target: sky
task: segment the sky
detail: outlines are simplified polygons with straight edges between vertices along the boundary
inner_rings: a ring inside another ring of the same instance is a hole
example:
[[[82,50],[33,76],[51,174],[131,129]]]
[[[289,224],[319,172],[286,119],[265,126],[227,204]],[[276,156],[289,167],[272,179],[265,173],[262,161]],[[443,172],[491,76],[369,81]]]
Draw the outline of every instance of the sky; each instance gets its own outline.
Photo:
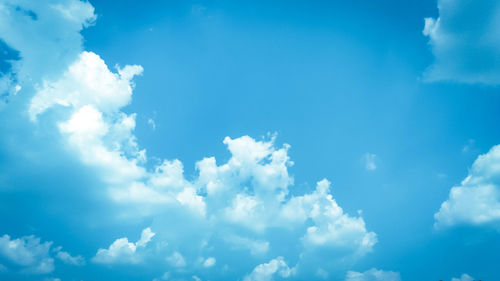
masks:
[[[445,280],[449,281],[500,280],[500,155],[498,117],[500,74],[500,2],[494,0],[322,1],[162,1],[0,0],[0,280],[74,281],[145,280],[226,280],[249,281],[294,280],[393,281]]]

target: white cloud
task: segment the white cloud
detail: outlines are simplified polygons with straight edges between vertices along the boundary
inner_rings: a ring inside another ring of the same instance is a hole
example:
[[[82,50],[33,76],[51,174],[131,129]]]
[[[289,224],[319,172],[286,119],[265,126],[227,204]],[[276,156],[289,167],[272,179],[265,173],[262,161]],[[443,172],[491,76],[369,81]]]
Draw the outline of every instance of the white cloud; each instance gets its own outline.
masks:
[[[207,268],[212,267],[216,264],[216,259],[214,257],[210,257],[208,258],[204,261],[203,266]]]
[[[439,211],[435,215],[435,226],[439,228],[462,224],[477,225],[492,225],[498,227],[500,219],[500,146],[496,145],[487,153],[479,156],[475,161],[467,176],[460,185],[454,187],[450,190],[449,197],[441,206]]]
[[[460,0],[438,0],[439,15],[438,19],[426,18],[423,34],[429,37],[429,43],[436,60],[424,74],[424,78],[430,81],[443,80],[471,83],[500,84],[500,35],[499,31],[500,17],[500,2],[493,0],[474,1]]]
[[[379,270],[373,268],[371,269],[366,271],[362,273],[353,271],[348,271],[346,275],[345,281],[401,281],[400,274],[396,272]]]
[[[62,251],[60,247],[57,250],[56,258],[57,258],[62,261],[66,264],[78,266],[82,266],[85,265],[85,260],[81,255],[75,256],[71,256],[68,252]]]
[[[376,234],[372,232],[367,232],[364,220],[360,217],[352,217],[344,213],[342,209],[329,193],[330,189],[330,182],[323,180],[318,183],[315,191],[310,194],[293,197],[283,207],[281,214],[285,221],[300,221],[304,222],[310,218],[315,224],[307,228],[307,231],[303,238],[304,243],[311,247],[329,247],[352,248],[359,254],[363,254],[370,251],[377,241]]]
[[[0,84],[5,84],[15,90],[15,84],[23,88],[27,85],[32,86],[40,83],[42,79],[56,77],[77,57],[81,50],[82,44],[82,38],[80,31],[94,22],[96,18],[92,5],[86,1],[70,0],[55,0],[48,4],[43,1],[15,0],[5,0],[0,3],[0,38],[11,48],[20,52],[21,60],[12,61],[12,73],[16,74],[2,77]],[[6,81],[3,77],[7,77],[11,81]],[[11,91],[12,96],[16,91]],[[1,85],[0,90],[4,90]]]
[[[452,278],[451,281],[475,281],[473,280],[475,279],[467,274],[462,274],[460,278]]]
[[[146,247],[148,243],[155,234],[150,228],[147,228],[142,231],[140,240],[135,243],[129,242],[127,238],[120,238],[116,240],[110,245],[108,249],[98,249],[96,256],[92,260],[92,262],[105,264],[122,263],[136,264],[142,261],[142,254],[138,253],[138,249]]]
[[[194,247],[214,250],[214,245],[202,245],[201,241],[220,240],[222,250],[246,250],[257,258],[262,255],[280,256],[284,250],[275,242],[277,236],[292,242],[298,248],[288,252],[296,258],[306,251],[343,249],[332,254],[342,257],[353,255],[359,256],[370,251],[377,240],[375,233],[368,231],[362,216],[351,216],[345,213],[330,193],[330,183],[325,180],[319,182],[315,190],[305,194],[293,187],[294,181],[288,170],[293,164],[288,155],[289,145],[275,146],[275,138],[258,140],[245,136],[234,138],[226,137],[223,142],[231,154],[228,162],[218,163],[214,157],[205,158],[196,163],[195,175],[184,176],[184,168],[180,160],[162,160],[156,165],[150,165],[144,149],[140,149],[134,134],[136,115],[123,112],[122,108],[131,102],[134,85],[132,78],[142,73],[142,67],[134,65],[112,71],[96,53],[82,51],[80,30],[95,20],[92,6],[85,1],[54,1],[50,8],[27,1],[20,4],[23,8],[34,11],[39,17],[37,24],[9,16],[0,19],[0,37],[6,36],[6,42],[22,53],[24,63],[15,65],[23,91],[28,80],[36,91],[26,106],[33,123],[51,122],[58,125],[60,136],[83,163],[93,168],[102,181],[112,203],[117,203],[122,216],[147,216],[154,221],[176,222],[174,229],[168,223],[160,225],[159,236],[184,254],[174,252],[166,259],[175,267],[190,267],[186,260],[196,260],[189,255],[203,256],[214,255],[198,265],[211,266],[222,260],[213,252],[192,251]],[[144,230],[140,240],[133,244],[126,238],[117,239],[106,249],[99,249],[92,261],[98,263],[140,263],[147,253],[166,256],[165,251],[152,252],[145,249],[154,234],[149,228]],[[248,278],[272,278],[273,273],[283,277],[292,274],[292,269],[288,268],[281,257],[256,267]],[[82,257],[59,251],[56,257],[70,264],[80,264],[84,262]],[[54,36],[61,35],[62,42],[53,42],[46,30],[41,33],[39,23],[55,27]],[[0,3],[0,16],[16,12]],[[37,50],[38,36],[48,37],[41,41],[43,52]],[[18,34],[24,34],[20,40],[13,31],[16,26]],[[23,28],[34,30],[23,33]],[[51,110],[59,114],[46,114]]]
[[[117,74],[110,71],[105,63],[99,56],[94,53],[84,51],[80,55],[77,61],[71,65],[67,71],[59,79],[54,82],[46,80],[31,101],[29,109],[30,116],[34,121],[37,116],[55,105],[68,106],[75,108],[91,105],[101,112],[108,114],[115,113],[122,107],[130,103],[132,94],[133,85],[131,79],[135,76],[141,74],[143,70],[141,66],[135,65],[127,65],[123,69],[119,69]]]
[[[35,274],[44,274],[52,272],[54,269],[54,260],[50,257],[49,252],[52,242],[40,242],[40,238],[36,238],[35,236],[26,236],[12,240],[9,235],[0,236],[0,256],[1,256],[22,267],[24,272]]]
[[[269,281],[274,280],[273,276],[277,275],[283,278],[287,278],[295,274],[295,268],[290,268],[286,263],[282,257],[278,257],[273,259],[267,263],[259,264],[261,265],[256,266],[253,270],[249,275],[245,276],[244,281]]]
[[[375,161],[377,156],[375,155],[377,154],[370,153],[366,153],[363,157],[363,158],[365,165],[365,169],[369,171],[373,171],[376,170],[377,167]]]
[[[185,267],[186,265],[186,263],[184,257],[178,252],[176,251],[169,256],[166,259],[169,264],[174,267]]]

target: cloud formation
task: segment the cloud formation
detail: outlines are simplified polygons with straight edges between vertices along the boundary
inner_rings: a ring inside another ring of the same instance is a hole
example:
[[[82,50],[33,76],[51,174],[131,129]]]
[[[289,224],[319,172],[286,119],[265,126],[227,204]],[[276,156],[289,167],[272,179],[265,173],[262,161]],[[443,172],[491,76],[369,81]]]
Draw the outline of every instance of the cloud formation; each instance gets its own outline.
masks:
[[[134,134],[136,113],[124,113],[123,107],[131,103],[135,77],[144,71],[140,65],[128,65],[111,70],[99,55],[82,49],[80,31],[95,21],[94,9],[87,1],[54,1],[52,5],[41,5],[27,1],[19,3],[20,13],[10,0],[0,5],[0,32],[7,45],[20,52],[20,60],[12,63],[8,89],[20,85],[26,94],[17,96],[32,125],[53,124],[55,128],[54,139],[62,142],[81,163],[93,171],[101,185],[95,188],[107,191],[102,199],[118,217],[152,221],[153,233],[150,228],[144,229],[140,240],[134,243],[125,238],[119,238],[106,248],[99,248],[91,261],[100,264],[139,264],[149,255],[153,256],[171,271],[168,275],[186,277],[185,272],[196,272],[198,277],[211,270],[227,269],[230,273],[241,265],[223,254],[230,253],[248,260],[238,272],[250,272],[247,280],[271,280],[273,276],[288,277],[298,275],[309,264],[326,272],[329,268],[323,264],[307,263],[311,253],[327,253],[329,261],[356,259],[371,251],[377,240],[376,234],[368,230],[362,217],[349,215],[342,209],[332,195],[331,183],[325,179],[318,182],[312,191],[305,191],[295,187],[289,169],[293,164],[288,154],[290,145],[276,145],[276,137],[257,139],[247,136],[224,138],[223,143],[230,153],[230,159],[222,162],[214,157],[205,157],[195,164],[195,175],[185,176],[183,163],[177,159],[149,159]],[[57,247],[53,258],[47,251],[44,272],[52,272],[55,258],[68,265],[84,266],[86,260],[81,256],[73,256]],[[27,267],[38,267],[45,258],[39,258]],[[285,259],[298,261],[292,269],[285,263]],[[45,25],[54,26],[53,33],[48,34]],[[35,42],[46,47],[39,49],[35,48]],[[48,35],[59,36],[57,41]]]
[[[464,224],[477,226],[488,225],[495,227],[499,227],[500,217],[500,144],[490,149],[488,153],[478,156],[469,172],[469,175],[457,186],[451,188],[448,199],[442,203],[440,209],[435,215],[435,226],[439,228]]]
[[[442,80],[467,83],[500,84],[500,15],[498,11],[500,7],[500,3],[495,0],[474,1],[462,0],[438,0],[439,18],[425,18],[424,35],[429,37],[429,42],[435,61],[424,74],[424,78],[429,81],[437,81]]]
[[[128,264],[126,263],[135,264],[141,262],[143,257],[138,251],[142,248],[145,248],[147,244],[152,240],[150,239],[156,235],[152,232],[150,228],[147,228],[142,231],[140,239],[135,243],[129,242],[127,238],[120,238],[116,240],[110,245],[108,249],[99,249],[96,254],[91,260],[96,263],[107,264],[113,264],[117,263],[122,264]]]
[[[282,257],[278,257],[271,260],[267,263],[261,264],[255,267],[253,271],[242,280],[247,281],[269,281],[274,280],[274,275],[278,276],[282,278],[287,278],[295,274],[295,269],[288,266]]]
[[[41,242],[40,238],[36,238],[35,236],[26,236],[12,240],[9,235],[6,234],[0,238],[0,255],[16,265],[22,267],[22,271],[34,274],[43,274],[52,272],[54,269],[54,259],[50,257],[49,253],[52,243],[53,242]]]

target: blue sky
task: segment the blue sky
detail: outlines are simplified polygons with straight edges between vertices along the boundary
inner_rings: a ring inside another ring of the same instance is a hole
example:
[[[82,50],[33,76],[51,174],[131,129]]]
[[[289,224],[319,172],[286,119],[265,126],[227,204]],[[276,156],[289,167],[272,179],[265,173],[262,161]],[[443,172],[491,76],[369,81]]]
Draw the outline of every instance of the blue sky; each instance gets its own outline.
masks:
[[[399,281],[404,280],[498,280],[500,201],[500,133],[497,129],[500,75],[500,4],[493,0],[383,1],[166,1],[101,1],[57,0],[44,1],[0,0],[0,280],[233,280],[252,281],[289,280]]]

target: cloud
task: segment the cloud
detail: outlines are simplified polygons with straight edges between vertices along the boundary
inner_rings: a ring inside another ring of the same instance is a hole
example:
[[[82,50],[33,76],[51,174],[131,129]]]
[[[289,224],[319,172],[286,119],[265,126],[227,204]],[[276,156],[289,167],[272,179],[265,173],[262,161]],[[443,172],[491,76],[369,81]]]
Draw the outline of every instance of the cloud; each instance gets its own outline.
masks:
[[[346,276],[345,281],[401,281],[400,275],[398,272],[378,270],[378,269],[373,268],[371,269],[366,271],[362,273],[353,271],[348,271]]]
[[[242,280],[247,281],[269,281],[274,280],[273,276],[277,275],[283,278],[287,278],[295,274],[295,269],[288,266],[282,257],[278,257],[266,263],[261,264],[255,267],[253,271]]]
[[[423,34],[429,37],[429,42],[435,61],[424,74],[424,78],[429,81],[443,80],[469,83],[500,84],[500,35],[499,31],[500,17],[500,2],[493,0],[478,1],[458,0],[438,0],[439,15],[438,19],[430,18],[425,18],[425,25]]]
[[[127,238],[120,238],[116,240],[110,245],[108,249],[99,249],[96,255],[91,260],[96,263],[107,264],[121,263],[122,264],[134,264],[138,263],[142,261],[142,257],[140,253],[138,253],[138,249],[143,248],[151,241],[151,238],[156,234],[149,229],[151,228],[147,228],[142,231],[140,240],[135,243],[129,242]]]
[[[186,265],[185,259],[184,258],[180,253],[176,251],[166,258],[167,261],[171,266],[176,267],[185,267]]]
[[[5,234],[0,239],[0,256],[21,267],[23,272],[35,274],[44,274],[52,272],[54,269],[54,260],[50,257],[49,252],[52,242],[41,242],[40,238],[36,238],[35,236],[26,236],[12,240],[9,235]]]
[[[452,278],[451,281],[475,281],[473,280],[475,279],[467,274],[462,274],[460,278]]]
[[[20,59],[12,64],[9,89],[18,85],[28,94],[15,96],[20,99],[18,111],[27,112],[30,128],[43,129],[46,124],[55,125],[53,140],[66,146],[72,154],[100,180],[92,190],[73,190],[84,194],[104,190],[102,201],[111,215],[121,218],[124,224],[142,219],[152,221],[156,234],[149,227],[142,231],[141,239],[134,243],[125,238],[116,239],[107,249],[100,248],[92,259],[93,263],[112,264],[118,263],[133,264],[140,263],[149,255],[176,268],[171,275],[182,274],[181,270],[204,277],[194,270],[214,270],[225,265],[234,266],[241,272],[250,272],[256,263],[261,263],[248,276],[249,280],[270,280],[275,276],[286,277],[300,274],[300,263],[308,261],[306,253],[327,252],[328,262],[360,257],[371,251],[377,240],[376,234],[368,230],[362,217],[346,214],[334,198],[329,180],[320,180],[312,191],[307,192],[294,186],[294,177],[288,173],[293,164],[288,153],[290,145],[276,145],[276,137],[257,139],[247,136],[224,138],[223,142],[231,155],[226,162],[209,155],[196,163],[194,173],[185,176],[182,161],[175,159],[148,159],[145,149],[140,148],[135,133],[136,113],[124,113],[123,108],[131,103],[134,87],[133,79],[143,71],[142,66],[132,65],[110,69],[99,55],[82,49],[80,31],[95,21],[94,8],[87,1],[56,1],[49,7],[27,1],[20,3],[24,15],[8,4],[0,4],[0,37],[20,53]],[[68,264],[81,265],[86,261],[80,256],[73,256],[58,249],[55,257]],[[329,266],[320,258],[312,270],[328,275]],[[299,260],[293,270],[286,265],[285,260]],[[210,257],[198,263],[187,262],[200,257]],[[55,26],[50,33],[42,26]],[[269,257],[284,256],[265,263]],[[149,251],[150,243],[156,246],[155,251]],[[239,258],[226,258],[233,254]],[[20,39],[15,34],[25,34]]]
[[[59,248],[55,249],[56,253],[57,251],[56,258],[69,265],[82,266],[86,264],[85,260],[81,255],[75,256],[71,256],[68,252],[62,251],[62,247],[58,247]]]
[[[435,219],[435,227],[440,228],[463,224],[470,225],[489,225],[499,227],[500,216],[500,144],[492,148],[488,153],[478,156],[469,172],[469,175],[457,186],[451,188],[448,199],[442,203],[438,212],[434,215]]]
[[[372,171],[376,170],[377,166],[376,165],[375,160],[377,156],[375,154],[371,153],[366,153],[363,158],[365,165],[365,169],[368,171]]]
[[[216,264],[216,259],[214,257],[210,257],[208,258],[203,262],[203,266],[207,268],[212,267]]]
[[[19,51],[19,59],[10,61],[11,68],[9,73],[0,79],[0,90],[9,92],[10,97],[16,93],[5,88],[15,89],[19,87],[29,88],[43,79],[58,76],[74,59],[81,51],[82,41],[81,30],[93,24],[96,18],[93,6],[86,1],[70,0],[53,1],[49,4],[43,1],[15,0],[4,0],[0,5],[0,37],[6,45],[13,50]]]

